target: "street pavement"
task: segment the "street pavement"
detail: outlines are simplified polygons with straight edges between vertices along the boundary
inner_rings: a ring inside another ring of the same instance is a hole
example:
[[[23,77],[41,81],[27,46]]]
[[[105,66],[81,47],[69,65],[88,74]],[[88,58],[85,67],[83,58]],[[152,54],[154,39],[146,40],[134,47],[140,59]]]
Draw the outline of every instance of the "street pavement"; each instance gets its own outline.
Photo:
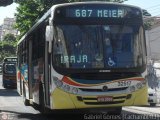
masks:
[[[129,107],[123,107],[123,110],[121,115],[109,115],[104,111],[97,111],[93,113],[75,113],[75,111],[73,111],[70,113],[69,114],[64,112],[59,114],[42,115],[40,112],[29,106],[25,106],[23,103],[23,101],[22,97],[18,94],[16,89],[5,89],[2,87],[1,76],[0,74],[0,120],[135,120],[139,119],[140,120],[160,120],[160,107],[159,105],[155,107],[146,106],[140,107],[135,106]]]

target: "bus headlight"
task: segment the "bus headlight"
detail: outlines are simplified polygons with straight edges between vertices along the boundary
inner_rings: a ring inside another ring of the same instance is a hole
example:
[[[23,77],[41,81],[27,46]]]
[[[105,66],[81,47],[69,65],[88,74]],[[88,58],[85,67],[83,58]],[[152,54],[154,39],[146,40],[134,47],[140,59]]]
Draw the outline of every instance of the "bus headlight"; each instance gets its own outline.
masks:
[[[136,86],[131,86],[130,89],[131,92],[134,92],[136,88],[134,87]]]
[[[146,80],[142,81],[142,85],[146,85],[146,81],[144,81]]]
[[[76,88],[72,88],[72,90],[73,94],[77,94],[78,93],[78,89]]]
[[[68,85],[64,85],[63,88],[65,91],[69,92],[70,90],[70,86]]]
[[[79,90],[79,89],[75,87],[64,82],[56,77],[53,77],[53,81],[54,81],[56,87],[59,88],[64,91],[72,94],[78,94]]]
[[[56,77],[53,77],[53,79],[55,83],[56,86],[58,87],[62,87],[63,86],[63,82]]]
[[[136,86],[139,90],[140,89],[142,88],[142,83],[137,83]]]

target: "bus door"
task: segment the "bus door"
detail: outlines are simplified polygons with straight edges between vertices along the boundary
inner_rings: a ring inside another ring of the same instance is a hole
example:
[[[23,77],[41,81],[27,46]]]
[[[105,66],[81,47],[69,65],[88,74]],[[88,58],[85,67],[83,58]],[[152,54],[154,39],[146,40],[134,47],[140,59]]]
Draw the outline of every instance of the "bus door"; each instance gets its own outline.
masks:
[[[29,43],[28,48],[29,46],[27,53],[28,51],[27,55],[28,53],[27,57],[28,55],[28,82],[29,88],[28,86],[29,92],[29,98],[32,99],[33,97],[32,84],[33,84],[32,81],[33,77],[32,79],[32,38],[29,39]]]
[[[45,42],[45,62],[44,66],[45,64],[44,68],[45,70],[43,71],[45,71],[44,75],[45,73],[44,78],[44,84],[45,98],[46,105],[49,106],[50,104],[50,93],[49,88],[50,90],[49,86],[51,78],[51,57],[49,53],[48,52],[48,42]]]

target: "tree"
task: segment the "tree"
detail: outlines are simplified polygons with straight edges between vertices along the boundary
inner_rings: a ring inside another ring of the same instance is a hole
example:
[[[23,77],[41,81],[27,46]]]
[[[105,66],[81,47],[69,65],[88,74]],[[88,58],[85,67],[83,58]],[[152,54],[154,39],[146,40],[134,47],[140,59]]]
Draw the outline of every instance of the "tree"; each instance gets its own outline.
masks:
[[[16,22],[15,26],[21,33],[22,34],[23,34],[38,20],[36,19],[40,17],[39,16],[42,10],[40,8],[39,2],[38,4],[35,0],[21,0],[16,2],[19,3],[19,7],[17,7],[17,13],[15,14],[16,18]]]
[[[151,29],[151,28],[154,23],[153,24],[154,19],[152,18],[147,18],[149,19],[144,21],[144,26],[145,30],[147,30]]]
[[[144,27],[146,30],[150,29],[153,24],[153,20],[154,21],[151,16],[151,15],[147,10],[143,9],[142,9],[144,20]]]
[[[143,9],[142,8],[143,16],[151,16],[151,15],[147,10]]]
[[[10,34],[6,34],[3,39],[3,41],[12,42],[16,42],[16,37],[12,34],[8,33]]]
[[[0,55],[0,61],[1,61],[5,58],[3,57],[15,56],[16,54],[16,37],[12,34],[9,34],[5,35],[3,40],[1,41],[0,42],[0,52],[1,50]]]

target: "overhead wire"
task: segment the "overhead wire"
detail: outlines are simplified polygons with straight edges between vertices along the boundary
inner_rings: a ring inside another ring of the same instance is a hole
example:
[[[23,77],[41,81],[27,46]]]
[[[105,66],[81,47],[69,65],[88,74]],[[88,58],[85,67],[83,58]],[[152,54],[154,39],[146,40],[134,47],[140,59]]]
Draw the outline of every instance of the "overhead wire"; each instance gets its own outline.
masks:
[[[150,9],[154,8],[158,6],[160,6],[160,4],[157,5],[155,5],[144,9]]]
[[[158,16],[155,14],[160,13],[160,4],[156,4],[158,5],[149,6],[151,7],[143,8],[143,9],[148,11],[151,15]]]

